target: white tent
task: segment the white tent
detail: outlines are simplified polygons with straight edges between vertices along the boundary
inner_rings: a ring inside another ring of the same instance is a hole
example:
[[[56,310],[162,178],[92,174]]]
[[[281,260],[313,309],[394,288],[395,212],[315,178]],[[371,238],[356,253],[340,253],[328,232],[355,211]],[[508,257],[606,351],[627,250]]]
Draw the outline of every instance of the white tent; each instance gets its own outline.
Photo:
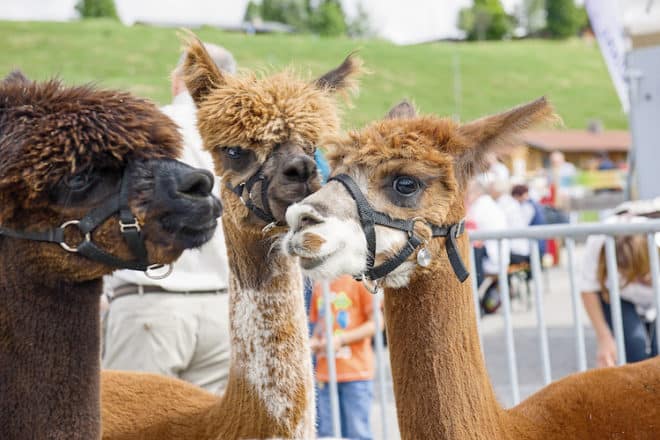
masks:
[[[152,24],[186,26],[210,25],[228,28],[241,28],[249,0],[138,0],[115,0],[117,13],[122,23],[129,25],[139,22]]]
[[[178,26],[188,26],[209,25],[230,28],[240,28],[247,8],[248,0],[114,0],[118,16],[122,23],[130,25],[140,22],[154,24]],[[0,0],[0,20],[47,21],[66,21],[79,18],[75,6],[78,0]]]
[[[78,14],[75,8],[77,0],[2,0],[0,3],[0,19],[5,20],[28,21],[66,21],[78,18]]]
[[[457,26],[458,22],[458,14],[461,9],[472,5],[473,0],[341,0],[342,6],[349,20],[356,16],[360,6],[368,14],[370,27],[377,36],[398,44],[412,44],[445,39],[463,38],[464,34]],[[501,0],[503,6],[507,13],[513,13],[522,0]]]

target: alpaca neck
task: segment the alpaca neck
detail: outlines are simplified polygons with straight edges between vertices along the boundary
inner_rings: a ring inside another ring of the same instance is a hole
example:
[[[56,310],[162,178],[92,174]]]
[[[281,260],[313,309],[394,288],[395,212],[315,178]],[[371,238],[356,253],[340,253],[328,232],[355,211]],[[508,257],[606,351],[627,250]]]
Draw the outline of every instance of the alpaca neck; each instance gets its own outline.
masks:
[[[27,265],[31,263],[22,260],[21,242],[11,239],[3,239],[0,257],[0,391],[1,399],[0,424],[4,439],[95,439],[100,437],[100,404],[99,385],[100,355],[99,297],[102,290],[101,279],[78,284],[52,281],[47,282]]]
[[[230,315],[232,342],[232,362],[225,400],[231,407],[232,416],[243,431],[241,435],[249,437],[259,437],[312,438],[314,430],[313,381],[307,323],[303,297],[302,275],[296,261],[271,248],[271,240],[264,239],[262,234],[243,231],[226,219],[224,223],[230,268]]]
[[[502,411],[496,400],[492,386],[489,380],[480,348],[469,281],[459,283],[443,250],[434,260],[433,266],[418,273],[406,288],[386,289],[384,302],[394,386],[401,434],[403,439],[431,438],[436,439],[496,438],[502,431]],[[464,235],[460,244],[464,261],[467,261],[468,242]]]

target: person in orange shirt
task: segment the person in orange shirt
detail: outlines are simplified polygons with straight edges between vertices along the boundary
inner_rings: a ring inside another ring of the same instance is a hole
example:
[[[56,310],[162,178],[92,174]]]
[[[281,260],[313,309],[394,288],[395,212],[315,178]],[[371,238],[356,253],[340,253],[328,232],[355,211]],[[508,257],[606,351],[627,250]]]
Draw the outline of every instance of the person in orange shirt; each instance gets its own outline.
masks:
[[[371,344],[371,337],[375,334],[376,328],[373,318],[374,296],[361,284],[346,274],[330,283],[331,308],[333,327],[333,339],[335,351],[341,426],[341,437],[351,439],[372,439],[370,413],[373,394],[374,362],[374,354]],[[326,347],[324,305],[321,284],[317,283],[314,287],[310,311],[310,323],[314,326],[310,345],[316,356],[316,376],[318,384],[318,420],[317,435],[321,437],[332,436],[332,421],[329,390],[327,384],[329,380]]]

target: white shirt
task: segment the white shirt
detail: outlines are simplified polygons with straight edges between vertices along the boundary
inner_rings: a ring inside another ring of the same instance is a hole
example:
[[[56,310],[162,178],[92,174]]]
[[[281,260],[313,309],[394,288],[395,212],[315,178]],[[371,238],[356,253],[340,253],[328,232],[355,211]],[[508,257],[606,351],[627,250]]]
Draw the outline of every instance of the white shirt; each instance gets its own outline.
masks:
[[[485,194],[480,196],[470,205],[466,216],[477,225],[477,230],[493,230],[506,229],[507,225],[506,218],[502,210],[491,196]],[[488,257],[483,260],[483,269],[486,274],[495,274],[499,273],[499,252],[496,240],[486,240],[484,243]],[[503,240],[501,245],[505,246],[505,261],[502,263],[508,266],[509,262],[509,245],[508,240]]]
[[[509,229],[521,229],[526,227],[529,225],[523,212],[520,203],[510,195],[505,193],[500,196],[497,200],[497,204],[502,210],[506,219],[506,224]],[[530,251],[529,240],[517,238],[509,240],[511,253],[523,256],[530,256]]]
[[[582,262],[579,285],[582,292],[597,292],[601,290],[601,286],[598,277],[598,267],[601,251],[605,243],[606,235],[593,235],[588,237],[585,247]],[[630,283],[624,287],[622,275],[619,273],[620,287],[620,294],[621,298],[635,304],[638,313],[652,320],[655,315],[654,296],[653,287],[640,283]],[[649,218],[636,216],[613,216],[605,219],[604,223],[633,223],[647,221]],[[610,288],[609,279],[605,287]]]
[[[488,172],[492,174],[495,180],[505,181],[509,181],[510,174],[509,170],[506,165],[498,161],[494,161],[490,166]]]
[[[158,286],[171,291],[199,291],[223,289],[228,287],[228,266],[223,229],[219,223],[213,238],[199,249],[186,250],[174,264],[172,273],[166,278],[159,280],[154,280],[146,276],[143,272],[130,270],[120,270],[104,279],[106,290],[128,283],[144,285]],[[165,106],[161,110],[178,124],[184,141],[184,148],[180,160],[193,167],[207,169],[215,175],[212,157],[209,152],[202,148],[202,142],[196,126],[196,108],[190,95],[186,91],[175,97],[171,105]],[[220,180],[216,177],[214,192],[218,191]]]

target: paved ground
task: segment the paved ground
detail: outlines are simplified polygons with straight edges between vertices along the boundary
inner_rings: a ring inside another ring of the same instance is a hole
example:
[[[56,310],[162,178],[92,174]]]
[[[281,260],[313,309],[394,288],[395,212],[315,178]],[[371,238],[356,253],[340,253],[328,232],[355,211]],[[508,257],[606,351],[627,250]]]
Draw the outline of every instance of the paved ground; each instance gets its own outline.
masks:
[[[576,354],[569,282],[566,265],[545,271],[543,282],[545,318],[548,331],[552,379],[555,380],[576,371],[578,367]],[[536,325],[536,312],[533,306],[529,312],[523,303],[514,302],[512,306],[513,311],[514,335],[521,398],[528,396],[543,386],[543,376]],[[513,402],[508,369],[503,317],[500,313],[484,317],[481,322],[482,334],[486,363],[498,397],[504,406],[510,406]],[[396,413],[388,364],[386,404],[387,439],[399,439],[396,424]],[[380,397],[376,386],[375,404],[372,412],[375,439],[383,439],[383,418],[381,414]],[[595,338],[582,309],[588,364],[592,368],[595,357]]]

